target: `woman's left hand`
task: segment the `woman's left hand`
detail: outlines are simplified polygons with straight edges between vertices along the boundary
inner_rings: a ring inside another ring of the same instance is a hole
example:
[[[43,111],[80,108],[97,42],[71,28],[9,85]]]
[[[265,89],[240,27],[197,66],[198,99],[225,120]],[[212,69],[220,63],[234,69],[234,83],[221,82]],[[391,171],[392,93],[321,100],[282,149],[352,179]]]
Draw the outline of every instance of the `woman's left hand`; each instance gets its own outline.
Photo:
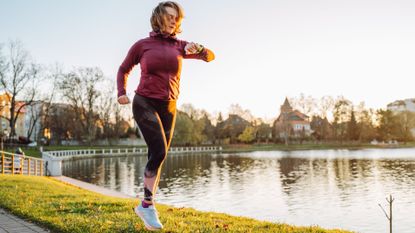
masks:
[[[193,42],[189,42],[185,47],[184,49],[187,56],[188,55],[193,54],[197,54],[201,52],[202,51],[204,47],[201,45]]]

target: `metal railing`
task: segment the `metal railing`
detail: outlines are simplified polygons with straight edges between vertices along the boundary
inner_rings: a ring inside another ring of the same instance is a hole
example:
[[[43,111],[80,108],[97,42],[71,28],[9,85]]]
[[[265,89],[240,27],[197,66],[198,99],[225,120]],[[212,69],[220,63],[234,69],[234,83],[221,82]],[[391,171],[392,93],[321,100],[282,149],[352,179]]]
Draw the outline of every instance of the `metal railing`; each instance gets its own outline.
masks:
[[[44,176],[44,163],[43,159],[36,158],[28,156],[12,153],[1,151],[0,170],[0,174],[8,174],[25,175]]]
[[[119,148],[117,149],[95,149],[75,150],[53,151],[44,151],[43,153],[56,158],[67,159],[77,157],[85,157],[99,155],[104,155],[102,156],[111,155],[117,155],[140,154],[147,154],[148,150],[147,148]],[[185,153],[206,152],[210,152],[219,151],[223,149],[221,147],[208,146],[210,147],[178,147],[170,148],[168,153]]]
[[[146,148],[119,148],[117,149],[97,149],[75,150],[53,151],[42,151],[42,157],[46,163],[46,168],[48,175],[57,176],[62,175],[62,161],[71,159],[76,158],[82,158],[96,156],[120,156],[129,155],[146,154],[149,150]],[[191,153],[210,152],[221,151],[223,147],[216,147],[210,146],[208,147],[177,147],[169,149],[169,153]]]

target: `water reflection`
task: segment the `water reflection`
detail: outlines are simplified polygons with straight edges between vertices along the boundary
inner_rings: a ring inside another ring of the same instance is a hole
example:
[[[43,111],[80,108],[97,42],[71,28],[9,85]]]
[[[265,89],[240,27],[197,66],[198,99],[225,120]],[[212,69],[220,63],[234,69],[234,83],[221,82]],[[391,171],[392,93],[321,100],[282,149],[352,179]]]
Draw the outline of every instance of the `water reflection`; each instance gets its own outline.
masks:
[[[343,228],[363,232],[387,232],[388,227],[387,220],[377,203],[386,204],[385,197],[392,193],[395,197],[394,220],[395,232],[412,233],[415,228],[415,223],[412,219],[412,214],[415,210],[415,166],[415,149],[373,150],[351,151],[343,150],[283,152],[277,151],[230,154],[194,154],[170,155],[165,162],[158,195],[159,202],[180,206],[193,207],[200,210],[224,212],[234,215],[247,216],[263,220],[283,222],[299,225],[318,225],[328,228]],[[133,195],[142,192],[142,178],[147,156],[128,156],[126,157],[98,158],[69,161],[64,162],[64,174],[85,181]]]

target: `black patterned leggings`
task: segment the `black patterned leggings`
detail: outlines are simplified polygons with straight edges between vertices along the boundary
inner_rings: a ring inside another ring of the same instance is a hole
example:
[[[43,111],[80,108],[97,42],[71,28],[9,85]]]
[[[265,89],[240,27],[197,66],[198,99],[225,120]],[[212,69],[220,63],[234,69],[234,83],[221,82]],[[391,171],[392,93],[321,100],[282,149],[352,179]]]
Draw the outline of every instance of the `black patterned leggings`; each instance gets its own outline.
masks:
[[[148,147],[148,161],[145,168],[144,176],[150,178],[156,176],[159,169],[166,157],[171,141],[173,134],[176,116],[176,101],[167,101],[144,97],[136,94],[133,101],[132,105],[134,118],[137,123],[140,130]]]

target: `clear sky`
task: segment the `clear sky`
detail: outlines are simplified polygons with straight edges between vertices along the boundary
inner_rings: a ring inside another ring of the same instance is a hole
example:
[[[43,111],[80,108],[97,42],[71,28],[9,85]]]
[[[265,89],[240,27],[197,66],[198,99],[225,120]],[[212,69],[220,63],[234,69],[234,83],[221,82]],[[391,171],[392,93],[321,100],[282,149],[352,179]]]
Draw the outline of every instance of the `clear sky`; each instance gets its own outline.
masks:
[[[210,63],[190,60],[184,61],[183,66],[179,104],[190,103],[211,113],[221,111],[226,113],[231,104],[239,103],[244,109],[249,109],[256,117],[275,118],[285,97],[297,97],[302,93],[318,98],[326,95],[337,96],[342,95],[357,104],[363,100],[369,108],[382,108],[396,99],[415,98],[415,1],[411,0],[258,0],[254,1],[236,0],[184,0],[178,2],[183,6],[186,16],[182,24],[183,32],[179,38],[200,43],[214,51],[217,59]],[[149,21],[152,10],[159,1],[147,0],[114,1],[104,0],[75,0],[67,1],[45,0],[30,1],[16,0],[0,0],[0,44],[12,39],[19,39],[37,62],[44,64],[62,63],[66,69],[81,66],[99,66],[109,78],[113,78],[115,91],[115,77],[119,66],[131,45],[136,41],[147,36],[151,29]],[[139,80],[139,67],[136,67],[128,82],[128,92],[132,94]]]

